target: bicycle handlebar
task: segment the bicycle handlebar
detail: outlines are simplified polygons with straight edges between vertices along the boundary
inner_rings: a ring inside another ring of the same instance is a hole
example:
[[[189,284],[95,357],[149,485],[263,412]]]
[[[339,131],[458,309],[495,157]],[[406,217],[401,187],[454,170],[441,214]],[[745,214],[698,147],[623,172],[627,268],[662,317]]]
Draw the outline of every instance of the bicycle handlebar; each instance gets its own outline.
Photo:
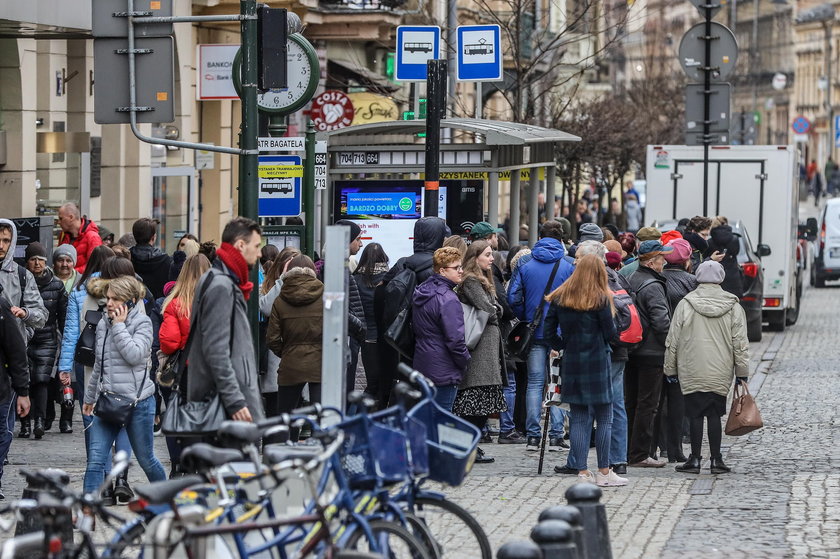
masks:
[[[431,380],[420,372],[404,363],[399,363],[397,367],[397,371],[404,380],[421,389],[424,394],[428,396],[432,394],[435,385]]]

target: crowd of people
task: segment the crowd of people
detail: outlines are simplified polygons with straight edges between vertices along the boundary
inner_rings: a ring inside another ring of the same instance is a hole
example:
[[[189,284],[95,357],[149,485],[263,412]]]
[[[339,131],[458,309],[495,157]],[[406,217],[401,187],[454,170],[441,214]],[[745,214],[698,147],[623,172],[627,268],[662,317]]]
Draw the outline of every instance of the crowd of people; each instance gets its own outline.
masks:
[[[503,231],[481,221],[466,238],[450,235],[444,219],[423,217],[415,224],[413,254],[393,262],[377,242],[362,246],[360,226],[350,220],[337,223],[350,229],[345,383],[348,392],[357,387],[357,370],[364,369],[359,383],[381,409],[390,404],[397,362],[407,361],[435,382],[437,403],[484,432],[476,463],[493,462],[487,444],[522,444],[526,451],[539,451],[548,369],[559,362],[561,395],[548,406],[548,451],[569,453],[555,471],[603,486],[624,486],[627,467],[661,467],[675,461],[680,472],[699,472],[705,417],[714,474],[728,471],[720,453],[720,420],[733,376],[744,381],[748,356],[744,315],[740,307],[737,247],[725,218],[695,217],[664,233],[650,227],[622,233],[618,225],[558,219],[544,221],[536,245],[509,244]],[[0,219],[0,353],[8,373],[0,387],[0,414],[5,414],[7,428],[0,438],[0,460],[7,456],[16,419],[20,421],[19,437],[42,439],[53,430],[58,406],[58,433],[72,433],[75,401],[81,408],[87,464],[83,488],[95,491],[109,471],[112,451],[133,452],[150,482],[168,477],[153,444],[166,405],[176,388],[187,402],[218,401],[225,417],[251,422],[321,400],[324,304],[323,260],[313,260],[294,248],[264,244],[258,223],[239,217],[226,224],[219,245],[184,234],[171,256],[157,248],[157,221],[142,217],[123,237],[106,236],[71,203],[59,210],[60,242],[50,256],[39,242],[26,246],[23,267],[14,261],[18,233],[12,221]],[[102,494],[111,503],[129,501],[133,493],[124,472]],[[255,351],[246,304],[252,295],[260,300],[260,355]],[[185,439],[166,436],[171,477],[183,474],[179,459]],[[520,322],[530,326],[530,345],[515,352],[509,340]],[[637,340],[625,340],[627,312],[632,311],[644,333]],[[406,343],[394,343],[394,321],[405,314]],[[294,430],[268,442],[296,442],[304,435]],[[597,470],[590,473],[586,459],[591,445],[596,448]],[[690,433],[691,453],[683,455],[683,432]],[[499,418],[498,434],[487,428],[490,416]],[[250,282],[252,269],[258,268],[259,284]]]

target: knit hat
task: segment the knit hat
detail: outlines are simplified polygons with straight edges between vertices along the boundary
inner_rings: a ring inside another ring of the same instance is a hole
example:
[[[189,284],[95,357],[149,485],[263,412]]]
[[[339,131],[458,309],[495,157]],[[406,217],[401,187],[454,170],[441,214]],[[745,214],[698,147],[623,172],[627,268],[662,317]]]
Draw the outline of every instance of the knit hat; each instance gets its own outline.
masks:
[[[65,256],[70,258],[74,267],[77,262],[77,252],[74,246],[70,244],[63,244],[54,249],[53,254],[53,264],[59,257]]]
[[[175,286],[176,285],[176,281],[168,281],[163,287],[163,293],[164,297],[168,297],[172,290]]]
[[[496,230],[492,227],[490,223],[482,221],[475,224],[472,228],[469,234],[469,238],[472,240],[479,240],[487,238],[496,233]]]
[[[622,247],[621,243],[616,240],[608,240],[603,243],[606,248],[607,252],[616,252],[619,256],[623,256],[624,251]]]
[[[656,240],[660,239],[662,235],[660,231],[653,227],[644,227],[639,229],[636,236],[639,241],[645,241]]]
[[[666,245],[671,241],[675,239],[682,239],[683,235],[679,231],[675,230],[671,230],[669,231],[663,232],[659,241]]]
[[[605,254],[606,264],[609,267],[615,270],[620,269],[622,262],[621,254],[617,252],[610,251]]]
[[[591,223],[585,223],[580,226],[578,234],[578,240],[580,241],[593,240],[598,242],[602,242],[604,237],[603,232],[597,224]]]
[[[657,240],[649,240],[641,243],[638,253],[641,260],[648,260],[658,255],[671,253],[674,249],[669,246],[664,246]]]
[[[25,252],[25,260],[27,261],[33,258],[37,258],[46,261],[47,259],[47,253],[43,245],[39,242],[32,242],[26,247]]]
[[[667,245],[673,248],[672,252],[665,255],[665,260],[670,264],[683,264],[690,259],[692,251],[690,243],[682,238],[678,238],[670,241]]]
[[[560,223],[561,227],[563,240],[567,241],[571,239],[571,233],[572,229],[571,224],[569,220],[563,217],[560,217],[555,220]]]
[[[696,270],[695,275],[698,283],[706,283],[719,284],[723,282],[725,275],[722,265],[714,261],[710,260],[701,263]]]
[[[343,219],[335,222],[335,226],[336,225],[346,226],[350,228],[350,242],[355,241],[361,234],[361,229],[359,225],[352,221]]]

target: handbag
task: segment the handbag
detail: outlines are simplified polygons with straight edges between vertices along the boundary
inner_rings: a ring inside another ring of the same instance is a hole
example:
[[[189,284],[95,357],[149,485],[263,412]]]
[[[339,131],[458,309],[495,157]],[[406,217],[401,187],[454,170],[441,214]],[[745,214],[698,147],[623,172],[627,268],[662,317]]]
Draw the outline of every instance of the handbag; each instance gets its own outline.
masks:
[[[182,351],[183,359],[178,359],[177,370],[171,394],[161,420],[161,431],[166,435],[184,438],[189,437],[201,437],[214,435],[222,423],[228,418],[219,394],[215,392],[207,400],[199,401],[187,399],[187,357],[194,338],[194,332],[198,329],[199,311],[193,317],[187,341]],[[202,299],[214,276],[210,276],[203,284],[198,296],[198,301]],[[231,312],[230,330],[230,346],[232,350],[235,309],[235,303]],[[201,305],[195,307],[200,310]]]
[[[741,436],[763,427],[763,421],[754,398],[749,392],[748,388],[745,383],[735,384],[733,401],[725,427],[725,434],[732,436]]]
[[[526,361],[535,332],[542,320],[544,311],[544,305],[540,304],[537,309],[533,318],[530,322],[521,321],[516,324],[508,335],[506,342],[507,349],[510,356],[522,361]],[[550,291],[560,263],[559,259],[554,266],[544,290],[543,299],[547,296]]]
[[[177,374],[178,368],[181,358],[182,350],[178,349],[173,354],[166,354],[158,349],[157,356],[158,360],[157,379],[158,384],[165,387],[171,387],[174,383]]]
[[[477,346],[486,327],[491,315],[489,312],[476,308],[477,307],[461,302],[464,315],[465,331],[465,340],[467,348],[472,351]]]
[[[561,367],[562,351],[561,356],[556,358],[552,359],[549,371],[549,378],[546,388],[546,392],[543,404],[543,408],[554,407],[558,407],[567,411],[570,410],[570,404],[561,402],[562,386]]]
[[[104,306],[100,305],[98,310],[88,310],[84,316],[85,323],[77,341],[74,353],[74,361],[84,366],[91,367],[95,364],[95,352],[96,329],[104,314],[103,310]]]
[[[384,334],[384,339],[403,356],[408,359],[413,359],[415,343],[415,336],[411,321],[412,307],[409,305],[399,312],[394,320]]]
[[[101,420],[110,423],[123,427],[129,423],[140,398],[148,373],[148,362],[137,393],[134,398],[111,391],[107,391],[101,390],[94,407],[94,415]],[[106,331],[102,349],[100,380],[100,386],[102,386],[105,373],[104,363],[105,343],[107,340],[107,329]]]

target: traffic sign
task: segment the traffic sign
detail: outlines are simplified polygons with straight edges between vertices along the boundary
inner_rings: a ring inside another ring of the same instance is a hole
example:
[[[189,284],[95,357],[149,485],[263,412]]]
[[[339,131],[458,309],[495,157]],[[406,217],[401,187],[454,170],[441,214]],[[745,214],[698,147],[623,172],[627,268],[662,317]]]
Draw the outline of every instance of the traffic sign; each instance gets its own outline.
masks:
[[[456,80],[461,81],[498,81],[503,79],[501,48],[501,34],[499,25],[471,25],[467,26],[459,26],[456,31],[457,41],[457,67]]]
[[[441,45],[441,28],[437,26],[397,26],[395,81],[425,81],[427,77],[427,61],[439,58]]]
[[[709,128],[709,132],[728,132],[730,128],[730,109],[731,83],[715,83],[710,85],[709,105],[710,109],[709,113],[711,122]],[[686,84],[686,125],[689,132],[703,131],[705,109],[704,96],[705,88],[704,84]]]
[[[811,125],[810,121],[805,117],[800,115],[800,116],[795,117],[792,123],[792,129],[795,133],[800,134],[806,134],[810,131]]]
[[[712,69],[711,76],[711,81],[723,81],[734,69],[737,61],[738,53],[737,41],[731,30],[722,24],[712,21],[710,38],[706,39],[705,23],[698,23],[688,30],[683,37],[679,46],[679,60],[686,74],[691,80],[699,82],[704,80],[705,75],[704,65],[706,44],[708,40],[711,44],[711,53],[709,65]]]
[[[260,217],[290,217],[300,215],[302,209],[301,180],[303,172],[302,160],[300,156],[284,156],[259,156],[258,174],[259,180],[259,197],[258,212]]]

